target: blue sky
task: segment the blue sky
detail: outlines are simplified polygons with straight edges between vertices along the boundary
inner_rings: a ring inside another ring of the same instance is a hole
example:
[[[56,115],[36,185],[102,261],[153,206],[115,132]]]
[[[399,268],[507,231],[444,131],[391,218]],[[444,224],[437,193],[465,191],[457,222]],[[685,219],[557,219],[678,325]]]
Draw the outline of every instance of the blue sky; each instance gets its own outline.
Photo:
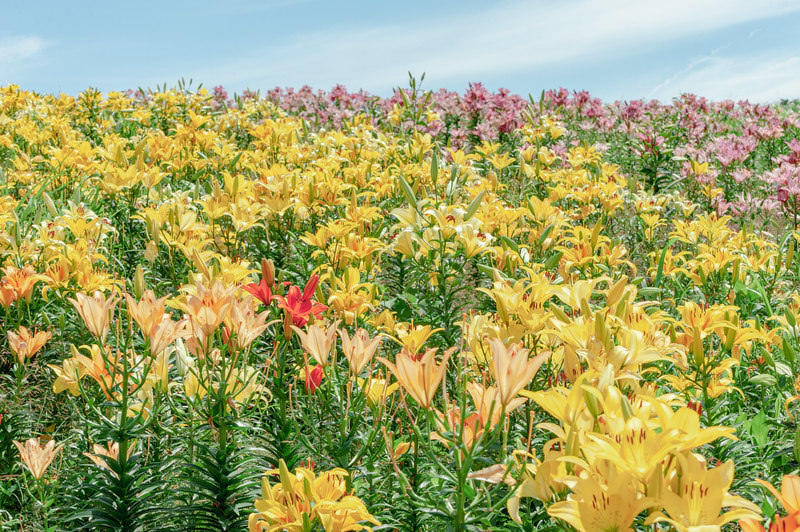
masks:
[[[522,95],[560,86],[586,90],[606,99],[660,98],[665,101],[688,90],[714,99],[731,98],[770,101],[784,97],[800,97],[800,0],[673,0],[658,2],[650,0],[486,1],[432,1],[232,0],[217,2],[167,0],[123,2],[65,1],[5,1],[0,19],[0,84],[15,83],[33,91],[76,94],[90,85],[106,91],[174,83],[182,77],[211,86],[222,84],[230,91],[306,85],[326,89],[337,83],[383,95],[407,81],[407,72],[426,73],[424,87],[463,90],[470,81],[481,81],[489,88],[505,87]]]

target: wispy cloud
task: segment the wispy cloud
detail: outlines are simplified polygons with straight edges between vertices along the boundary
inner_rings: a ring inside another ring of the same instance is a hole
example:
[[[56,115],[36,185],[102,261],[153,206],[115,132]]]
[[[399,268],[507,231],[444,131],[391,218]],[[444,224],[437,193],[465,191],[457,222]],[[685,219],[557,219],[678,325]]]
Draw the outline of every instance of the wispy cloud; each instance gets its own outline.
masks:
[[[12,64],[29,58],[36,55],[46,47],[46,42],[38,36],[20,36],[18,37],[0,38],[0,64]]]
[[[387,25],[369,28],[347,28],[315,33],[297,35],[288,43],[272,43],[220,65],[187,73],[201,79],[223,83],[234,89],[308,84],[324,88],[345,80],[351,88],[359,87],[382,92],[403,81],[407,71],[427,73],[432,85],[464,81],[494,74],[509,74],[573,62],[607,59],[622,54],[633,53],[668,42],[747,22],[773,17],[800,10],[800,3],[771,0],[757,3],[743,0],[677,0],[663,3],[620,0],[601,2],[575,0],[556,3],[537,1],[506,3],[478,12],[460,15],[456,13],[449,18]]]
[[[698,66],[672,78],[657,88],[654,96],[664,100],[683,92],[692,92],[715,100],[728,99],[740,100],[745,99],[756,102],[771,102],[784,98],[800,98],[800,53],[796,50],[774,50],[764,53],[742,57],[734,56],[722,56],[708,57]]]
[[[665,98],[665,91],[669,91],[673,89],[677,81],[687,77],[692,72],[700,67],[713,61],[722,48],[717,48],[708,55],[691,60],[685,67],[652,89],[647,95],[647,99],[658,97],[663,100],[669,100],[669,96]]]
[[[15,74],[25,66],[25,62],[34,58],[40,54],[47,46],[47,42],[43,39],[37,36],[17,36],[4,38],[0,37],[0,77],[8,78]]]

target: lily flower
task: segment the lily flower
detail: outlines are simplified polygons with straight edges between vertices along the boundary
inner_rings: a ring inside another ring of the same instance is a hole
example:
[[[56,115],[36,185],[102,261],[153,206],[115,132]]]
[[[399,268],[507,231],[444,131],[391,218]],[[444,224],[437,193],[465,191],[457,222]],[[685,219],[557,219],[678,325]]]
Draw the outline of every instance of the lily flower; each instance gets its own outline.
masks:
[[[25,326],[20,326],[17,332],[11,331],[7,332],[10,347],[20,365],[23,364],[34,356],[46,343],[53,335],[47,331],[42,331],[31,333]]]
[[[370,339],[366,330],[362,329],[358,329],[351,339],[346,330],[340,329],[338,332],[342,342],[342,350],[350,365],[351,370],[354,375],[358,375],[369,364],[382,341],[382,337],[379,335],[374,338]]]
[[[40,439],[34,438],[30,438],[23,444],[17,441],[12,441],[19,451],[22,462],[36,479],[41,479],[49,466],[61,449],[63,444],[56,446],[55,440],[49,440],[45,445],[41,445]]]
[[[262,258],[261,267],[262,265],[262,277],[258,283],[251,283],[242,287],[265,305],[269,306],[273,300],[277,300],[280,296],[275,295],[272,290],[275,290],[274,266],[272,262]]]
[[[105,298],[100,291],[95,291],[92,298],[82,293],[77,293],[75,299],[68,299],[76,309],[83,320],[87,328],[92,335],[103,342],[109,330],[110,315],[114,308],[117,302],[117,298],[113,296]]]
[[[312,315],[318,319],[323,311],[325,311],[328,307],[312,300],[312,297],[315,291],[319,281],[319,276],[314,273],[306,284],[302,293],[298,287],[294,285],[290,286],[286,297],[276,296],[273,297],[280,297],[279,303],[279,307],[285,311],[292,324],[297,327],[304,327]]]
[[[500,339],[490,339],[489,343],[493,352],[492,367],[494,376],[498,386],[500,404],[504,407],[508,406],[520,390],[524,388],[532,379],[549,356],[550,352],[546,351],[533,358],[528,358],[528,350],[524,349],[519,344],[514,344],[511,348],[507,348]]]
[[[420,406],[427,409],[431,406],[434,395],[444,376],[452,349],[445,352],[440,365],[436,364],[435,355],[437,348],[429,349],[418,359],[405,348],[398,353],[395,364],[383,358],[378,359],[389,368],[405,391],[415,399]]]
[[[332,349],[335,343],[336,332],[336,328],[339,322],[337,321],[326,328],[316,323],[310,325],[306,332],[295,326],[291,327],[297,334],[301,341],[302,345],[306,352],[312,356],[316,362],[322,366],[326,366]]]

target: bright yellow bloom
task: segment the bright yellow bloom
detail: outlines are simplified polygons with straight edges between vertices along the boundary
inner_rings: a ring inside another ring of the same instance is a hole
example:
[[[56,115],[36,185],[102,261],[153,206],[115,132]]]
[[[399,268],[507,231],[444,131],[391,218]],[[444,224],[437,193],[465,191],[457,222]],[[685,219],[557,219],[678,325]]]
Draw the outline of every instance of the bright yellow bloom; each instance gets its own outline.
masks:
[[[612,467],[606,469],[601,476],[585,472],[576,480],[571,494],[566,501],[553,504],[547,509],[549,515],[566,521],[580,532],[614,532],[633,531],[632,525],[635,518],[644,510],[655,505],[655,501],[644,496],[640,484],[630,475],[616,471]]]
[[[72,395],[76,397],[80,395],[79,379],[85,374],[83,367],[75,357],[63,359],[61,367],[54,365],[48,365],[56,374],[56,379],[53,383],[53,391],[57,394],[66,390]]]
[[[411,324],[402,323],[397,325],[396,332],[396,338],[394,338],[398,343],[406,348],[410,353],[414,355],[418,354],[420,350],[428,339],[435,333],[442,330],[441,328],[432,328],[428,325],[422,326]]]
[[[389,384],[387,379],[383,378],[383,374],[381,372],[378,377],[364,379],[357,376],[357,382],[367,395],[367,400],[371,406],[375,407],[384,403],[386,399],[392,395],[399,387],[397,382]]]
[[[290,473],[282,459],[277,470],[268,471],[262,481],[262,496],[255,501],[256,512],[249,516],[249,531],[254,532],[274,532],[283,531],[298,532],[306,530],[305,525],[321,524],[326,531],[343,531],[372,530],[368,526],[361,524],[365,521],[376,525],[380,524],[368,511],[360,499],[348,493],[346,487],[346,479],[349,475],[347,471],[337,468],[315,475],[313,470],[305,467],[297,468],[294,474]],[[268,476],[279,474],[280,482],[271,485]]]
[[[675,474],[675,478],[669,483],[659,499],[665,512],[658,511],[650,515],[645,524],[667,522],[679,532],[692,532],[700,530],[717,530],[724,524],[740,519],[757,519],[761,516],[759,508],[749,501],[732,495],[727,492],[733,480],[733,462],[728,461],[712,469],[707,469],[705,458],[693,453],[685,453],[677,456],[681,475]],[[724,506],[732,509],[720,514]]]

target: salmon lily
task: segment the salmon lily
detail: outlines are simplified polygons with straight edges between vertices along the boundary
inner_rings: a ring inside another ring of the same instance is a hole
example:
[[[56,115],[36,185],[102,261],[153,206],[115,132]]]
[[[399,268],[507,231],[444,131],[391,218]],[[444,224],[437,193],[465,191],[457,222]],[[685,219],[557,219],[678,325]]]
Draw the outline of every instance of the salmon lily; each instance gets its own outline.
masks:
[[[544,352],[532,358],[528,358],[528,351],[517,344],[507,348],[500,339],[491,339],[489,341],[493,354],[492,364],[493,374],[498,385],[500,404],[504,407],[508,406],[520,390],[530,382],[541,366],[550,356],[550,352]]]
[[[382,357],[378,359],[388,367],[405,391],[415,399],[420,406],[427,409],[431,406],[436,391],[444,376],[452,350],[446,351],[440,364],[436,364],[435,356],[437,349],[429,349],[418,359],[405,348],[397,354],[396,363],[392,363]]]
[[[343,352],[349,363],[351,370],[354,375],[359,375],[364,368],[370,363],[382,340],[381,334],[371,339],[365,329],[358,329],[351,339],[346,330],[340,329],[338,332],[341,339]]]
[[[10,347],[18,363],[23,364],[34,356],[45,344],[52,336],[51,332],[41,331],[32,333],[25,327],[21,325],[17,332],[11,331],[7,332]]]
[[[42,478],[50,464],[62,448],[63,444],[56,446],[55,440],[50,440],[43,446],[41,440],[36,438],[30,438],[23,444],[17,441],[12,441],[19,451],[22,462],[37,480]]]
[[[76,309],[83,320],[87,328],[92,335],[103,342],[109,330],[110,315],[114,308],[117,302],[117,298],[113,296],[105,298],[100,291],[95,291],[91,297],[81,293],[76,294],[76,299],[68,299]]]

